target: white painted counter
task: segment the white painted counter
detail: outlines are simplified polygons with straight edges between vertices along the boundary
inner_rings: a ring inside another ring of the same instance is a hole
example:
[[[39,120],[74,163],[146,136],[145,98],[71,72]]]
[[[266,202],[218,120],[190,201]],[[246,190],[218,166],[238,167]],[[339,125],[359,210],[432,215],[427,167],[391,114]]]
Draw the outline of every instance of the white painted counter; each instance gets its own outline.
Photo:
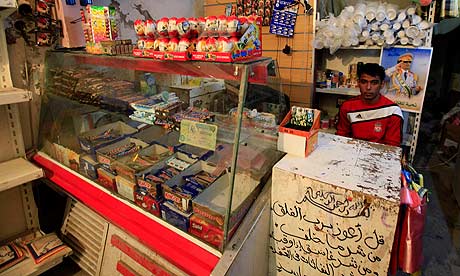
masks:
[[[305,159],[287,155],[274,166],[271,207],[272,222],[270,232],[270,275],[386,275],[388,268],[399,208],[400,172],[400,148],[388,146],[356,140],[320,132],[317,149]]]

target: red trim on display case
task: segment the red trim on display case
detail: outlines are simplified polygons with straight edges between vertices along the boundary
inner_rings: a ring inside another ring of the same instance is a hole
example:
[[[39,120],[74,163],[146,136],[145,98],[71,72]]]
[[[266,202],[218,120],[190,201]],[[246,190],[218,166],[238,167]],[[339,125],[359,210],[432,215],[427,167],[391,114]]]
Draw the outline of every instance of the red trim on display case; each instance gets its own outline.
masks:
[[[118,226],[128,233],[140,240],[143,244],[185,272],[191,275],[209,275],[219,260],[219,257],[188,239],[163,225],[159,222],[134,208],[121,200],[84,179],[56,162],[51,160],[40,154],[36,154],[33,158],[45,171],[46,177],[83,203],[106,218],[110,222]]]
[[[130,245],[117,235],[112,235],[111,240],[111,244],[118,249],[128,256],[143,267],[155,275],[162,276],[167,276],[172,275],[162,267],[146,256]]]
[[[118,272],[120,272],[121,275],[126,276],[135,276],[139,275],[135,273],[134,270],[125,263],[122,261],[118,261],[117,264],[116,268]]]

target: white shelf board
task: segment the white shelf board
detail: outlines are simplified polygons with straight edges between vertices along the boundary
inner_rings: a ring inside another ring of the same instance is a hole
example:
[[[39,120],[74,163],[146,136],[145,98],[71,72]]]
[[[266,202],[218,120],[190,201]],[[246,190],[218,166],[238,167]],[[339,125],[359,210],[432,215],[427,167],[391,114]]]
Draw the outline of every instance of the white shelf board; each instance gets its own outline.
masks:
[[[320,93],[333,94],[342,95],[353,96],[357,96],[361,94],[357,88],[315,88],[316,92]]]
[[[56,258],[53,257],[51,260],[46,261],[44,264],[38,265],[34,262],[32,258],[29,257],[0,274],[0,276],[8,276],[27,275],[31,276],[32,275],[39,275],[59,264],[63,261],[63,256],[60,256]]]
[[[2,105],[11,104],[30,101],[31,97],[31,92],[23,89],[15,88],[0,88],[0,104]]]
[[[30,162],[22,158],[17,158],[15,159],[0,163],[0,192],[23,184],[33,180],[38,179],[44,176],[43,170],[34,165]]]

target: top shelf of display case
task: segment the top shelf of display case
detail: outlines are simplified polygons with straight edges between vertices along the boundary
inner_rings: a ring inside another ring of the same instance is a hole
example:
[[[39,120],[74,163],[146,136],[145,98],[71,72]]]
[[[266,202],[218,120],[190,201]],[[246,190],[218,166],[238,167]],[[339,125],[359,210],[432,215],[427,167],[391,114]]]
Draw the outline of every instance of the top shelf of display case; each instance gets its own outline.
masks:
[[[221,79],[239,81],[241,77],[243,67],[249,67],[249,82],[258,83],[266,83],[268,76],[268,66],[271,62],[271,58],[261,57],[231,63],[217,62],[185,61],[166,61],[147,58],[140,58],[124,56],[113,56],[93,55],[80,52],[70,52],[50,51],[47,55],[63,55],[58,57],[60,59],[73,59],[76,64],[83,64],[124,69],[161,73],[174,74]]]

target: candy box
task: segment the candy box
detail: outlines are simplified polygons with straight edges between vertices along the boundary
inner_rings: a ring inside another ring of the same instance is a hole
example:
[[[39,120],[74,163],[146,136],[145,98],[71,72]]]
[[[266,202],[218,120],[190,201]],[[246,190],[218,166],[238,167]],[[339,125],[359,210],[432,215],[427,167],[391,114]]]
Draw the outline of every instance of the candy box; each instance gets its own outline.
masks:
[[[166,182],[162,187],[165,200],[172,203],[180,210],[186,212],[190,211],[192,207],[192,199],[198,195],[215,181],[223,172],[223,168],[217,168],[209,164],[205,161],[199,161],[186,169],[178,175]]]
[[[134,194],[134,200],[136,204],[137,205],[150,213],[151,213],[156,216],[159,217],[161,216],[160,211],[160,204],[164,201],[161,199],[156,199],[151,196],[150,195],[146,189],[138,187],[135,191]]]
[[[223,250],[223,231],[222,227],[218,227],[210,223],[201,217],[195,214],[190,217],[190,222],[189,233],[199,238],[199,239],[208,243],[220,250]],[[228,239],[230,239],[233,235],[238,227],[239,224],[235,224],[230,230]]]
[[[155,198],[163,198],[163,193],[162,186],[166,183],[172,178],[178,175],[189,166],[196,162],[199,159],[193,159],[183,153],[177,152],[165,160],[162,160],[146,170],[136,174],[137,184],[141,187],[147,189],[150,195]]]
[[[116,177],[113,173],[106,169],[102,167],[99,167],[97,170],[97,177],[98,175],[97,182],[100,184],[104,187],[110,190],[117,192],[117,188],[115,178]]]
[[[121,176],[117,175],[115,178],[116,185],[118,194],[134,202],[134,194],[136,187],[136,183]]]
[[[111,123],[88,131],[80,134],[78,137],[80,148],[85,152],[94,156],[96,156],[96,150],[103,147],[120,140],[129,135],[136,133],[138,131],[134,128],[133,128],[122,122],[118,121],[118,122]]]
[[[227,207],[230,186],[229,183],[230,178],[229,174],[225,174],[220,177],[210,186],[192,200],[192,205],[193,213],[213,225],[221,229],[223,229]],[[231,228],[238,224],[242,220],[260,191],[262,187],[259,182],[256,182],[246,175],[244,174],[236,173],[235,177],[230,218],[229,223],[229,228]]]
[[[122,140],[102,148],[96,150],[97,161],[103,166],[110,170],[114,171],[115,169],[114,165],[114,161],[121,158],[125,156],[133,155],[143,148],[147,147],[149,145],[137,139],[131,138],[126,138]]]
[[[188,232],[188,230],[190,222],[190,217],[193,213],[186,213],[179,210],[172,204],[168,202],[165,202],[161,203],[161,214],[162,218],[174,226],[180,229],[185,232]]]
[[[125,156],[113,162],[113,167],[117,174],[124,177],[129,180],[135,182],[136,180],[136,174],[147,169],[152,166],[156,163],[169,156],[173,153],[169,151],[169,149],[157,144],[152,145],[142,149],[138,152],[136,154]]]
[[[94,160],[92,156],[90,155],[85,154],[80,156],[80,172],[91,179],[95,180],[98,178],[97,169],[101,166],[98,162]]]

